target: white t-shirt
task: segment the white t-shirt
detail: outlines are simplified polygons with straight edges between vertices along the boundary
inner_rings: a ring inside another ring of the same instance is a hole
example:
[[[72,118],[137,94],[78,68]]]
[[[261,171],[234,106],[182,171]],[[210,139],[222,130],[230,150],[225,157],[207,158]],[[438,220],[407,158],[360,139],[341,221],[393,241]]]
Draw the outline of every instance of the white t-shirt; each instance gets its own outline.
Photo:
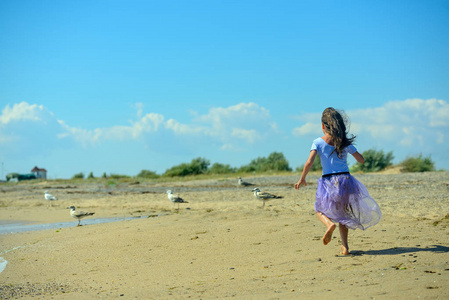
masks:
[[[352,154],[358,151],[354,145],[350,145],[343,150],[341,159],[339,158],[336,151],[334,151],[335,147],[328,144],[320,137],[314,140],[312,145],[311,150],[316,150],[320,157],[322,167],[323,171],[323,175],[344,172],[349,172],[349,168],[347,164],[347,155],[348,153]]]

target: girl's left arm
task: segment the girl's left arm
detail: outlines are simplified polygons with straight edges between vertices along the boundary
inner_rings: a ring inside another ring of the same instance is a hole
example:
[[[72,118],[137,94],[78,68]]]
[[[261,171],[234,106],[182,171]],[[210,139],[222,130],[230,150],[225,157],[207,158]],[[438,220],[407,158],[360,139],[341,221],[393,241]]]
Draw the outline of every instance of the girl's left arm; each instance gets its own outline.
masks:
[[[300,189],[298,188],[302,185],[307,185],[306,182],[306,177],[312,166],[314,161],[317,154],[317,151],[315,150],[311,150],[310,153],[309,157],[306,163],[305,163],[303,171],[301,177],[298,182],[294,185],[295,189]]]

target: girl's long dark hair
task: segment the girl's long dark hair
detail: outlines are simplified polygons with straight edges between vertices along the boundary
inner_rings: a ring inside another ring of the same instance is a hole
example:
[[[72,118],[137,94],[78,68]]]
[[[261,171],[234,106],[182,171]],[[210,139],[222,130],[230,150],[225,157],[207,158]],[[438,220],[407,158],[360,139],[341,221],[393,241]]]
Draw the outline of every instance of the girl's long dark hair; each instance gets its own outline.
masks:
[[[338,156],[341,157],[344,149],[348,146],[353,144],[356,137],[352,135],[348,138],[348,133],[346,127],[348,120],[344,112],[335,109],[331,107],[329,107],[324,110],[322,115],[321,120],[325,127],[325,131],[331,135],[334,146]]]

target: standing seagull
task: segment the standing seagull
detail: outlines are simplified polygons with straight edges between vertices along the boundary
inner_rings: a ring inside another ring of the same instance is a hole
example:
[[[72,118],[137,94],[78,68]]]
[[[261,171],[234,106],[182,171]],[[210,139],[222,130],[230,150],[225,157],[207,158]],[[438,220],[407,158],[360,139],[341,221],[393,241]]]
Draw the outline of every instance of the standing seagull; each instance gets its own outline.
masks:
[[[262,200],[263,202],[263,208],[265,205],[265,201],[268,201],[274,199],[282,199],[283,197],[284,196],[279,196],[265,192],[261,192],[259,188],[255,188],[252,190],[254,193],[254,195],[258,200]]]
[[[171,202],[176,203],[178,204],[178,210],[179,212],[179,203],[190,203],[184,200],[178,195],[174,195],[172,191],[171,190],[167,190],[168,197]]]
[[[52,205],[51,201],[56,200],[58,199],[54,196],[48,193],[48,191],[45,191],[45,199],[49,201],[50,201],[50,208]]]
[[[71,209],[70,213],[73,218],[78,219],[79,222],[77,226],[82,226],[80,223],[81,219],[87,217],[87,216],[91,216],[95,214],[94,212],[89,212],[77,211],[75,210],[75,206],[71,206],[66,208]]]
[[[243,181],[241,177],[238,177],[238,182],[239,186],[253,186],[254,184],[247,182]]]

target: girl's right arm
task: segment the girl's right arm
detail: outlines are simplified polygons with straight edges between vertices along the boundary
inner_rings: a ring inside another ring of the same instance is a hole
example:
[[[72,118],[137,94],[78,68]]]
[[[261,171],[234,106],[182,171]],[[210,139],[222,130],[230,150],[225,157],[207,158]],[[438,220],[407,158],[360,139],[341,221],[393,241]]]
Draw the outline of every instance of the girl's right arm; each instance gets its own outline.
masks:
[[[356,152],[352,154],[354,158],[355,158],[358,163],[363,164],[364,162],[364,158],[357,150]]]
[[[294,185],[295,189],[300,189],[298,188],[302,185],[307,185],[306,182],[306,177],[312,166],[314,161],[317,154],[317,151],[315,150],[311,150],[310,153],[309,157],[306,163],[305,163],[303,171],[301,177],[297,183]]]

